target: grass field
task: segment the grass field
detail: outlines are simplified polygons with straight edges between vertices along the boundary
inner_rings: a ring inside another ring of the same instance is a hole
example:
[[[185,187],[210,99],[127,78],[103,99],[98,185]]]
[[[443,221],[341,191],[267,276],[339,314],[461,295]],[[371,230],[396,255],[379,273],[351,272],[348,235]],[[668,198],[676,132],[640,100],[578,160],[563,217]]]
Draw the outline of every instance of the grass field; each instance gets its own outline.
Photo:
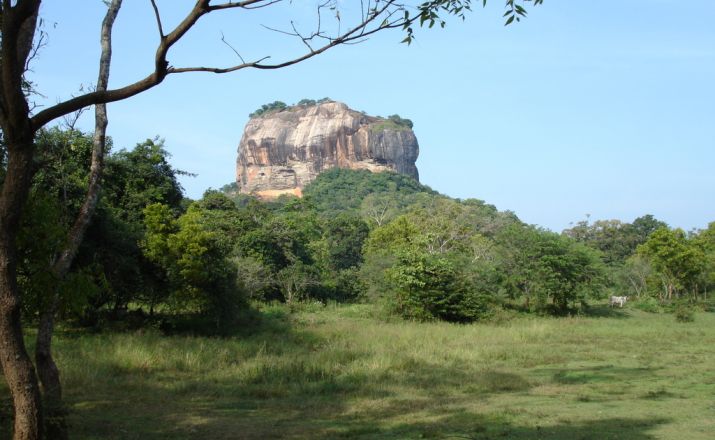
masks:
[[[262,325],[251,334],[231,339],[160,335],[156,333],[60,334],[55,343],[70,411],[71,434],[73,439],[213,439],[332,438],[385,439],[389,438],[488,439],[712,439],[715,428],[715,313],[698,313],[694,323],[676,323],[672,315],[649,314],[628,308],[611,312],[604,306],[599,317],[557,318],[519,317],[502,324],[455,325],[414,323],[373,318],[376,309],[366,305],[309,308],[292,314],[279,306],[264,308]],[[8,434],[9,399],[4,383],[0,387],[2,438]]]

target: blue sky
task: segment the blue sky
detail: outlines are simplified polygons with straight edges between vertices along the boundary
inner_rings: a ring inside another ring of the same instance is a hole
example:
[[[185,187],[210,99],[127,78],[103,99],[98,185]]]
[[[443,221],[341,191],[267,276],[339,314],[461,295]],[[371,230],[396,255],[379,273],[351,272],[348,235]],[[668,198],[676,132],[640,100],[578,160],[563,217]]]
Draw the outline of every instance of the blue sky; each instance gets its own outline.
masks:
[[[715,130],[715,2],[708,0],[547,0],[523,22],[504,28],[502,17],[503,0],[490,0],[487,8],[476,7],[464,23],[452,19],[444,30],[421,30],[412,46],[402,45],[399,31],[382,33],[361,44],[337,48],[302,64],[276,71],[243,71],[227,75],[199,74],[173,75],[152,91],[109,106],[109,132],[118,147],[128,147],[157,135],[165,139],[174,166],[199,175],[181,180],[189,197],[197,198],[209,187],[219,187],[235,179],[236,149],[249,113],[274,99],[292,103],[304,98],[329,97],[374,115],[398,114],[413,120],[421,149],[418,165],[422,182],[451,197],[483,199],[503,210],[513,210],[522,220],[558,231],[590,214],[592,219],[630,220],[647,213],[683,229],[702,228],[715,219]],[[207,16],[168,57],[172,65],[234,65],[237,56],[221,41],[221,33],[247,60],[270,55],[275,61],[300,52],[302,44],[260,26],[287,28],[292,20],[307,28],[311,23],[314,0],[304,0],[251,12],[221,12]],[[81,0],[82,7],[68,8],[66,2],[46,0],[41,10],[49,40],[33,67],[33,78],[48,103],[63,99],[96,81],[99,27],[104,10],[100,0]],[[149,0],[126,0],[115,27],[113,68],[110,86],[118,87],[145,76],[151,67],[157,36]],[[168,28],[194,1],[158,1]],[[355,0],[340,2],[347,17],[359,2]],[[87,117],[80,125],[89,131],[93,122]]]

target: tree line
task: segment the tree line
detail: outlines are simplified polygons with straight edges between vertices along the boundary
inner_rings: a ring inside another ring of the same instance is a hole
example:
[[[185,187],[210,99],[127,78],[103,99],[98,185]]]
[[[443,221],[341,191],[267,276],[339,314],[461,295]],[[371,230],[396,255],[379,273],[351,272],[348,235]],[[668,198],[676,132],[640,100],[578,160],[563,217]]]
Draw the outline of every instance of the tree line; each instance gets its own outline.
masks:
[[[233,186],[207,191],[200,200],[185,199],[177,177],[187,173],[173,168],[161,139],[149,139],[128,150],[122,149],[108,155],[102,197],[69,276],[62,283],[61,315],[68,323],[100,329],[117,325],[157,325],[167,331],[187,330],[227,335],[244,324],[251,302],[280,301],[293,306],[303,301],[367,301],[382,304],[386,311],[409,319],[466,322],[487,319],[505,309],[557,315],[586,312],[591,305],[613,294],[627,295],[664,306],[684,299],[693,302],[705,300],[715,281],[715,222],[707,230],[685,233],[647,215],[627,224],[619,221],[583,221],[560,234],[522,223],[516,215],[475,199],[453,200],[401,174],[337,169],[326,171],[304,189],[304,199],[285,196],[267,203],[233,191]],[[35,176],[19,239],[20,261],[18,280],[25,294],[24,317],[36,321],[47,304],[47,291],[55,281],[46,270],[47,261],[57,251],[80,206],[88,183],[85,171],[92,151],[91,137],[78,130],[44,130],[38,137],[38,161],[48,164]]]
[[[601,252],[602,259],[609,269],[610,285],[636,299],[649,300],[656,300],[663,304],[679,300],[686,300],[692,303],[707,299],[715,284],[715,222],[711,222],[706,229],[686,232],[678,228],[669,228],[667,224],[649,215],[635,219],[632,223],[625,223],[618,220],[598,220],[592,223],[587,220],[579,222],[573,227],[564,231],[564,234]]]

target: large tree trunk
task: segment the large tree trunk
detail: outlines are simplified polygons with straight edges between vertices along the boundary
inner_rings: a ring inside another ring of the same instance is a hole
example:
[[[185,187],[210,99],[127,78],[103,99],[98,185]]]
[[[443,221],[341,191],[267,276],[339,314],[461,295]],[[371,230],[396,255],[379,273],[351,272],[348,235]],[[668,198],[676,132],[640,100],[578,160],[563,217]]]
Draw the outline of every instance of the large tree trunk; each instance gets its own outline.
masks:
[[[31,178],[33,148],[31,137],[20,145],[14,144],[13,139],[8,139],[8,167],[0,195],[0,361],[5,379],[12,395],[14,407],[14,440],[34,440],[41,437],[42,417],[40,395],[34,368],[25,346],[21,324],[21,301],[16,276],[16,237],[19,227],[20,214],[28,194]]]
[[[2,21],[1,19],[2,37],[0,64],[0,120],[8,155],[7,169],[0,194],[0,361],[5,379],[11,392],[14,408],[14,440],[36,440],[42,437],[42,409],[35,371],[24,344],[21,320],[21,295],[18,287],[16,269],[17,261],[16,237],[19,230],[22,210],[27,198],[32,177],[32,160],[34,152],[34,132],[29,115],[29,108],[25,95],[23,76],[30,56],[40,2],[36,0],[22,0],[11,6],[12,2],[2,2]]]
[[[66,241],[66,245],[50,270],[58,283],[65,278],[75,257],[94,212],[99,198],[106,146],[106,130],[108,123],[105,104],[96,104],[95,109],[95,127],[89,185],[85,199]],[[52,418],[52,423],[48,425],[48,432],[52,433],[53,438],[68,438],[62,403],[62,392],[59,371],[53,358],[51,347],[55,316],[60,305],[59,286],[55,286],[50,306],[42,313],[37,338],[35,358],[48,416]],[[111,30],[123,0],[113,0],[109,7],[101,28],[101,53],[98,79],[96,90],[107,90],[111,58]]]

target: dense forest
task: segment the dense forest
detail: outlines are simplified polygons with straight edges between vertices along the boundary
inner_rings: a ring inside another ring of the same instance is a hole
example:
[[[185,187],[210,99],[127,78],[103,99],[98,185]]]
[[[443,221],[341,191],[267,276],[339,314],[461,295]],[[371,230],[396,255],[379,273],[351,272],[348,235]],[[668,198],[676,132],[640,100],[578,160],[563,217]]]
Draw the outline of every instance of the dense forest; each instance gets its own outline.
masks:
[[[560,234],[522,223],[516,215],[475,199],[457,200],[444,196],[408,177],[398,174],[336,169],[323,173],[304,190],[304,198],[284,197],[266,203],[236,192],[234,184],[206,192],[199,201],[185,198],[177,178],[188,173],[173,168],[161,139],[152,139],[108,155],[101,200],[71,273],[62,283],[62,316],[66,324],[98,328],[153,325],[168,331],[192,331],[225,334],[250,324],[259,303],[277,301],[296,306],[305,302],[368,302],[380,304],[385,312],[408,319],[462,322],[489,319],[511,313],[570,314],[588,312],[589,305],[615,295],[629,296],[636,306],[651,311],[676,310],[684,320],[693,315],[691,310],[706,301],[715,283],[715,222],[707,230],[683,232],[647,215],[628,223],[615,220],[583,221]],[[47,293],[55,281],[47,270],[81,204],[87,184],[86,172],[91,154],[91,136],[78,131],[53,128],[39,135],[37,163],[43,165],[35,178],[21,234],[19,280],[25,294],[24,317],[33,322],[47,305]]]

